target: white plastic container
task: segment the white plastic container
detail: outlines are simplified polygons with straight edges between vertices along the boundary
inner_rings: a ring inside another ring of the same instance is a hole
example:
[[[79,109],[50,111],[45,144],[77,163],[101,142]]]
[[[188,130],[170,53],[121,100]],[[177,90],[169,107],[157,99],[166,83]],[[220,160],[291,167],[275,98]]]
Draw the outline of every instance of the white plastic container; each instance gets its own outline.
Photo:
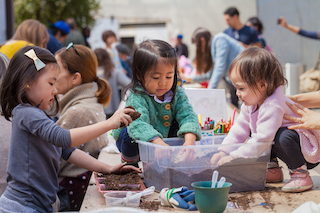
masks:
[[[194,146],[180,146],[184,143],[184,139],[174,138],[168,138],[163,140],[171,146],[163,146],[154,144],[149,142],[137,141],[139,148],[140,158],[143,164],[144,178],[146,187],[153,186],[159,191],[163,188],[172,188],[186,186],[192,190],[191,183],[198,181],[211,181],[213,171],[216,170],[219,172],[219,177],[224,176],[228,182],[233,184],[229,192],[234,192],[260,190],[264,189],[267,164],[269,161],[272,142],[264,142],[252,144],[245,143],[224,145],[221,144],[226,135],[216,135],[212,137],[204,137],[201,141],[197,141]],[[225,148],[235,150],[242,148],[257,148],[261,147],[266,150],[262,153],[258,153],[256,157],[248,158],[237,158],[223,165],[219,166],[210,162],[212,155],[219,152],[219,148]]]
[[[136,192],[132,192],[128,191],[129,192],[123,191],[116,191],[114,192],[109,192],[104,194],[105,199],[107,208],[108,207],[139,207],[141,195],[137,196],[133,196],[137,194]],[[132,194],[128,196],[127,195],[128,193]]]

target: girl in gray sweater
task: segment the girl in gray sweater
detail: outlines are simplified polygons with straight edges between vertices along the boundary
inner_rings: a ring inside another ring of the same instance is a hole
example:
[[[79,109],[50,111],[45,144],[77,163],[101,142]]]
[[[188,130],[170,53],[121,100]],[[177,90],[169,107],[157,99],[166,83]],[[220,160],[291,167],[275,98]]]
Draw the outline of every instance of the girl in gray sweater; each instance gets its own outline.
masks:
[[[7,170],[7,178],[8,186],[3,194],[0,198],[0,212],[54,212],[52,205],[56,202],[56,195],[58,188],[58,172],[60,164],[60,157],[88,170],[100,172],[108,174],[134,171],[141,172],[136,168],[122,164],[114,166],[110,166],[101,162],[81,151],[72,147],[78,146],[91,140],[112,129],[118,128],[122,122],[126,125],[132,122],[131,116],[127,115],[131,110],[129,109],[118,111],[109,119],[92,125],[68,130],[64,129],[53,122],[48,116],[46,111],[53,112],[53,104],[57,104],[55,95],[57,94],[56,86],[60,71],[55,58],[48,50],[39,47],[31,46],[27,46],[18,51],[13,57],[3,78],[3,83],[0,88],[0,102],[4,116],[8,120],[12,120],[12,131]]]

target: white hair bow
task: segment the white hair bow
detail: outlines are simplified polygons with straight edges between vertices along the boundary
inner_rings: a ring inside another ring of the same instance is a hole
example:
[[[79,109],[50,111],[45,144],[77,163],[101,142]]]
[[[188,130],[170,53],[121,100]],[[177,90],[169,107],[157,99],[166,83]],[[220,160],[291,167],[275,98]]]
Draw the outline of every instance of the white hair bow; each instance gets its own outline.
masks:
[[[44,67],[46,66],[37,56],[34,50],[35,49],[31,49],[25,53],[24,54],[33,60],[36,68],[37,70],[38,71]]]

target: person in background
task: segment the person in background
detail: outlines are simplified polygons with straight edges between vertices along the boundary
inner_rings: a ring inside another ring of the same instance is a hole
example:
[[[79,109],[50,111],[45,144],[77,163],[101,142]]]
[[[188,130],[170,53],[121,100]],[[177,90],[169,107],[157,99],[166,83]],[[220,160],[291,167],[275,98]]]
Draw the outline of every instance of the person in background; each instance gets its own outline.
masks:
[[[230,92],[231,98],[231,102],[235,107],[239,107],[238,102],[238,98],[236,94],[236,90],[229,78],[228,75],[229,66],[234,58],[245,49],[241,44],[231,37],[224,33],[217,33],[212,39],[211,33],[207,29],[201,28],[197,28],[194,32],[192,36],[192,43],[196,44],[196,56],[195,60],[197,69],[197,71],[200,75],[205,74],[206,78],[210,79],[208,86],[209,89],[216,89],[221,79],[225,81]]]
[[[0,127],[1,131],[0,138],[0,195],[4,192],[7,185],[6,176],[6,171],[9,153],[10,140],[11,130],[11,123],[5,119],[2,115],[1,110],[0,112]],[[1,53],[0,54],[0,85],[1,83],[2,77],[5,73],[9,63],[9,59],[5,54]]]
[[[288,24],[287,23],[285,19],[286,18],[280,17],[278,20],[278,24],[283,27],[293,32],[302,36],[314,39],[320,39],[320,31],[308,31],[300,28],[300,27]]]
[[[108,52],[112,60],[116,70],[117,68],[125,73],[126,73],[126,71],[122,66],[120,61],[119,54],[116,48],[116,40],[117,42],[116,36],[114,32],[110,30],[105,30],[102,35],[102,39],[105,43],[106,44],[106,48],[105,48]]]
[[[85,44],[87,47],[91,48],[90,43],[89,45],[88,38],[90,37],[91,31],[89,27],[85,27],[83,28],[82,29],[82,34],[84,38]]]
[[[53,26],[48,29],[49,36],[49,40],[47,45],[47,49],[53,54],[57,51],[63,47],[63,43],[70,31],[70,26],[69,28],[68,24],[61,20],[53,24]]]
[[[19,49],[28,45],[31,46],[33,45],[41,47],[46,48],[49,40],[49,34],[48,34],[46,26],[40,22],[36,20],[32,19],[27,19],[22,22],[17,28],[12,38],[5,42],[4,44],[0,45],[0,52],[4,53],[10,60],[13,56]]]
[[[59,100],[59,108],[60,116],[56,123],[65,129],[70,129],[85,126],[89,124],[94,124],[105,120],[106,117],[102,107],[109,104],[111,96],[111,89],[108,83],[102,78],[97,77],[97,61],[96,56],[92,50],[83,45],[74,45],[71,42],[67,48],[64,47],[56,52],[55,57],[60,68],[60,73],[56,87],[59,95],[63,95]],[[79,212],[92,172],[61,159],[61,163],[59,173],[59,184],[67,190],[67,195],[68,199],[63,202],[69,202],[70,210]],[[101,149],[108,144],[107,134],[103,134],[77,147],[91,156],[97,159]],[[63,197],[59,200],[62,204]]]
[[[162,139],[170,137],[179,137],[185,139],[184,146],[193,145],[195,141],[201,139],[201,131],[198,119],[183,89],[177,85],[178,78],[177,57],[176,53],[173,47],[165,41],[157,40],[147,40],[138,45],[133,55],[133,77],[131,82],[124,92],[129,90],[130,92],[126,100],[126,106],[132,105],[141,115],[138,119],[133,122],[128,128],[119,128],[113,131],[113,136],[116,140],[117,146],[121,154],[122,161],[138,167],[139,155],[138,144],[131,141],[139,140],[165,146],[169,146]]]
[[[112,61],[110,56],[106,50],[102,48],[98,48],[94,50],[94,51],[97,57],[98,63],[98,69],[97,73],[103,78],[108,81],[109,84],[111,88],[111,100],[109,105],[105,108],[104,109],[107,118],[111,117],[113,114],[118,108],[121,100],[121,96],[119,91],[119,87],[122,88],[126,86],[131,82],[130,78],[125,75],[121,70],[117,69],[115,69]]]
[[[127,72],[127,76],[130,78],[132,78],[131,63],[131,52],[127,45],[123,44],[120,44],[116,46],[116,48],[119,54],[119,58],[122,66]]]
[[[67,36],[63,42],[63,46],[65,46],[66,47],[71,41],[73,44],[77,44],[86,45],[84,38],[81,32],[78,31],[76,22],[74,18],[68,18],[65,22],[67,23],[70,29],[70,31]]]
[[[242,23],[239,18],[239,12],[236,7],[231,7],[227,9],[226,9],[224,13],[224,17],[226,22],[229,26],[224,32],[225,33],[238,41],[245,47],[252,46],[256,46],[261,47],[261,43],[259,41],[258,37],[258,33],[254,28],[250,27],[247,26]]]
[[[284,95],[284,85],[288,82],[283,75],[282,65],[274,55],[265,49],[256,47],[250,47],[245,50],[234,59],[230,66],[229,73],[229,77],[237,90],[237,94],[243,102],[240,114],[222,144],[230,144],[243,143],[254,144],[260,142],[274,142],[271,149],[271,154],[266,176],[266,182],[283,182],[283,176],[282,171],[279,166],[277,158],[281,159],[288,167],[290,172],[291,180],[280,189],[285,192],[300,192],[308,190],[313,187],[313,183],[308,171],[318,165],[320,158],[319,154],[315,155],[315,149],[308,144],[311,143],[317,143],[320,138],[320,131],[316,134],[307,130],[296,131],[287,128],[295,123],[282,117],[286,114],[292,116],[296,113],[286,105],[286,102],[293,103],[289,98]],[[226,146],[219,148],[219,153],[213,155],[211,161],[214,165],[216,162],[219,166],[236,158],[247,158],[260,156],[270,145],[264,145],[247,147],[243,146],[235,150]],[[320,149],[316,148],[318,153],[320,153]]]
[[[188,48],[186,44],[182,42],[183,36],[184,35],[180,34],[177,37],[177,43],[175,49],[177,53],[178,58],[180,58],[181,55],[184,55],[187,59],[188,57]]]
[[[267,45],[265,40],[262,36],[262,35],[264,28],[262,23],[259,19],[258,17],[252,17],[250,18],[249,18],[246,24],[247,26],[255,28],[255,30],[259,33],[258,38],[261,44],[262,49],[263,48],[265,48],[269,51],[271,51],[271,48]]]
[[[142,172],[134,167],[123,164],[112,166],[99,161],[86,153],[74,147],[85,143],[96,138],[110,130],[115,128],[119,128],[122,123],[126,126],[132,122],[131,116],[126,113],[135,112],[131,109],[118,110],[110,119],[93,124],[87,123],[87,126],[70,129],[65,129],[56,124],[49,116],[51,113],[55,113],[58,109],[56,84],[60,73],[60,69],[54,56],[46,49],[35,46],[28,46],[20,49],[13,57],[3,78],[3,82],[0,87],[0,100],[2,112],[6,120],[11,120],[12,128],[9,155],[7,170],[7,179],[8,185],[5,191],[0,198],[0,212],[57,212],[59,209],[58,205],[54,205],[57,200],[58,182],[58,172],[60,164],[60,157],[88,170],[100,172],[105,174],[135,172]]]

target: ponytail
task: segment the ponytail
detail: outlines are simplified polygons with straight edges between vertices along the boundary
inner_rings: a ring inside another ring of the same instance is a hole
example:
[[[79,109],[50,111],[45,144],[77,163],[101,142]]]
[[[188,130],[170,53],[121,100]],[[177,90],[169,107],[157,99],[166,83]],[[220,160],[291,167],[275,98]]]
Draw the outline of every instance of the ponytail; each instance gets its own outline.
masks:
[[[111,88],[107,81],[103,79],[97,77],[96,82],[98,86],[98,89],[96,91],[96,95],[98,99],[98,102],[103,105],[108,105],[110,103],[111,97]]]

